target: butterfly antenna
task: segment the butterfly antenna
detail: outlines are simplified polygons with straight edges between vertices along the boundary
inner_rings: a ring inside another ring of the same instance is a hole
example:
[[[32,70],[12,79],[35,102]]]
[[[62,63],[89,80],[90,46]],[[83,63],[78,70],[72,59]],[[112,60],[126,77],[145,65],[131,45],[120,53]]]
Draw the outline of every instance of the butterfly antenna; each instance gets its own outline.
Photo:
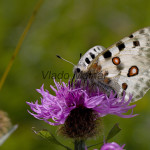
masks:
[[[63,60],[73,65],[74,66],[76,65],[71,62],[65,59],[58,55],[56,55],[58,58]],[[73,85],[73,81],[75,77],[75,74],[73,74],[73,76],[71,80],[71,87]]]
[[[82,57],[82,53],[80,53],[80,59]]]
[[[71,62],[65,59],[58,55],[56,55],[58,58],[63,60],[73,65],[74,66],[76,65]]]

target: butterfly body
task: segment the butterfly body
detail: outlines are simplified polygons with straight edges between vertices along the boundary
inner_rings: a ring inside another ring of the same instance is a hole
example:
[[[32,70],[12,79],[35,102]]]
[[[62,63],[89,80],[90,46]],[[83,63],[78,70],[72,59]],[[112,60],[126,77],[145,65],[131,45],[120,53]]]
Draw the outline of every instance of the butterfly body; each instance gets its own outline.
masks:
[[[128,99],[129,94],[133,94],[133,102],[143,97],[145,93],[149,90],[150,86],[150,27],[140,30],[128,36],[111,46],[106,49],[101,46],[96,46],[87,51],[81,58],[76,67],[75,65],[74,72],[77,79],[81,79],[82,83],[83,82],[88,80],[92,89],[97,87],[104,92],[109,94],[111,90],[117,92],[121,96],[125,90],[126,94],[126,99]]]

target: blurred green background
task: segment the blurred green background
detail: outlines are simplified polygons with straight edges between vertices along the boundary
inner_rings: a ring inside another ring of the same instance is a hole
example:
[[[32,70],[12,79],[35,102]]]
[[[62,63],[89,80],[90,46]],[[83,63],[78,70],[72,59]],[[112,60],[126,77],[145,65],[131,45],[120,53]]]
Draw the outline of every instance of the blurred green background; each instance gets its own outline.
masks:
[[[50,71],[53,73],[59,73],[63,71],[70,74],[71,78],[73,66],[56,58],[56,53],[76,64],[78,63],[80,53],[85,53],[90,48],[96,45],[102,45],[106,48],[123,37],[139,29],[150,25],[150,1],[148,0],[95,0],[45,0],[37,15],[35,20],[24,42],[12,68],[0,93],[0,109],[6,111],[14,124],[19,124],[18,130],[2,145],[1,150],[50,150],[50,149],[57,150],[64,149],[56,145],[47,142],[34,134],[31,129],[33,127],[41,128],[46,128],[56,133],[57,127],[50,126],[45,123],[34,118],[27,111],[28,107],[25,101],[35,101],[36,99],[40,99],[40,94],[37,93],[35,89],[40,88],[43,83],[45,84],[45,88],[49,89],[49,85],[53,84],[53,80],[50,78],[43,79],[42,72]],[[0,0],[0,77],[1,77],[10,59],[18,41],[31,15],[37,0],[12,0]],[[150,92],[148,92],[141,101],[136,102],[137,105],[133,112],[140,114],[136,118],[124,119],[110,115],[103,118],[106,134],[114,124],[118,121],[122,130],[116,137],[111,140],[122,144],[126,143],[126,150],[150,150]],[[56,137],[71,147],[73,142],[61,137]],[[99,141],[99,137],[88,142],[93,144]],[[67,81],[64,78],[63,81]]]

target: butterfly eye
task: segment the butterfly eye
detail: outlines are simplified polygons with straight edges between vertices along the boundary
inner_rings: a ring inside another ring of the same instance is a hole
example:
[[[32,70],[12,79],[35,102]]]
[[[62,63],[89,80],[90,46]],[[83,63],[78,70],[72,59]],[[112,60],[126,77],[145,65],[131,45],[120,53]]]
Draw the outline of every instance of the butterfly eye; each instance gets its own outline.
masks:
[[[78,68],[75,70],[79,73],[81,71],[80,68]]]

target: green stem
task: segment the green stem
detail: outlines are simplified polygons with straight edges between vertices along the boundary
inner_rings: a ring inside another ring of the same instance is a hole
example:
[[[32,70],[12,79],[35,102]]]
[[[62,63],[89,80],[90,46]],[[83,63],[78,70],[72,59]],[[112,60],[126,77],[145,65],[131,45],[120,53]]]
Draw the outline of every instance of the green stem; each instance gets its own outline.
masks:
[[[85,141],[83,140],[75,140],[74,145],[74,150],[85,150]]]
[[[16,47],[10,60],[0,80],[0,90],[1,90],[4,83],[13,64],[15,59],[16,59],[16,57],[19,52],[23,42],[26,36],[29,31],[29,29],[30,29],[33,22],[36,16],[38,11],[39,11],[40,7],[42,4],[44,0],[39,0],[35,7],[34,11],[33,11],[32,15],[29,20],[26,27],[25,28],[20,38]]]

